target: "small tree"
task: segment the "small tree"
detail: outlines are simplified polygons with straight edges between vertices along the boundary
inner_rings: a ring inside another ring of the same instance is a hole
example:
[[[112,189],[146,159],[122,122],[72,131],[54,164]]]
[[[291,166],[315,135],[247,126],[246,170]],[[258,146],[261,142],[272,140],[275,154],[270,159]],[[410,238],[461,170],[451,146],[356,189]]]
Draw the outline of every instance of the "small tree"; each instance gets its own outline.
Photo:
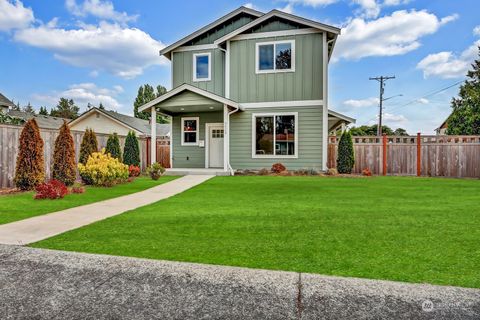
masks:
[[[40,135],[39,128],[35,120],[36,119],[30,119],[25,125],[21,133],[19,144],[20,145],[17,158],[15,176],[14,181],[17,187],[23,190],[31,190],[44,181],[45,175],[43,148],[43,141]]]
[[[120,145],[118,136],[116,133],[112,133],[109,137],[107,141],[106,148],[106,153],[109,153],[112,157],[118,159],[120,162],[122,159],[122,157]]]
[[[96,136],[93,130],[91,129],[87,129],[84,134],[80,148],[79,161],[79,163],[84,164],[86,164],[87,161],[89,156],[94,152],[98,152],[98,144]]]
[[[75,182],[76,176],[75,154],[74,145],[74,141],[69,128],[65,120],[62,126],[61,126],[59,134],[55,142],[54,156],[53,171],[53,178],[58,180],[69,186]]]
[[[42,106],[41,108],[40,106],[39,115],[43,115],[48,116],[49,114],[46,107]]]
[[[140,159],[139,144],[136,136],[134,132],[130,131],[127,136],[125,142],[124,150],[123,159],[124,164],[138,166],[140,165]]]
[[[350,131],[345,131],[342,135],[339,142],[338,148],[337,165],[337,169],[339,173],[346,173],[350,174],[355,163],[354,156],[354,152],[352,139]]]

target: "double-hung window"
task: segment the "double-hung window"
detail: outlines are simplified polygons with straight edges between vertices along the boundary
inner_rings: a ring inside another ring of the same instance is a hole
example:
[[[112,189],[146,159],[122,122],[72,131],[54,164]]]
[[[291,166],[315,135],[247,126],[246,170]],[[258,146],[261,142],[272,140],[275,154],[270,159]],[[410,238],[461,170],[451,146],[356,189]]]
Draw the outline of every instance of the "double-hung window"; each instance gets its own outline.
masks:
[[[199,118],[197,117],[183,117],[185,118],[181,118],[182,138],[182,146],[197,145],[198,145],[199,125]]]
[[[199,53],[193,54],[193,80],[194,82],[205,81],[210,81],[211,79],[211,54],[212,53],[209,52],[205,53]]]
[[[295,40],[287,40],[285,41],[281,41],[258,43],[256,45],[256,73],[288,72],[292,72],[295,71]]]
[[[298,158],[298,113],[269,113],[267,114],[253,114],[252,123],[252,158]]]

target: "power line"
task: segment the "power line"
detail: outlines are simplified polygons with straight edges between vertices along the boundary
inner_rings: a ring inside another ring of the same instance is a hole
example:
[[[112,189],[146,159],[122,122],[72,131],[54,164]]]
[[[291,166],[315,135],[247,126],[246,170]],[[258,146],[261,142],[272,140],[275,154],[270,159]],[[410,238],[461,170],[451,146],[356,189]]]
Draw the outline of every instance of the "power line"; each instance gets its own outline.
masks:
[[[378,81],[380,85],[379,102],[379,117],[378,122],[379,120],[377,131],[377,135],[380,136],[382,135],[382,120],[383,106],[383,102],[385,99],[383,98],[385,82],[386,81],[390,79],[395,79],[395,76],[382,76],[378,77],[370,77],[369,80],[373,80]]]

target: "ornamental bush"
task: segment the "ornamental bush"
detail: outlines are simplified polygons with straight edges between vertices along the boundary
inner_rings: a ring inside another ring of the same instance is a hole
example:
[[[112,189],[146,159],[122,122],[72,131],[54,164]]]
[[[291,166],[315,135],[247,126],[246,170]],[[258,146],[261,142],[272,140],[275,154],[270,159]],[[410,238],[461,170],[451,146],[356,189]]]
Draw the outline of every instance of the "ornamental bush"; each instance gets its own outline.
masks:
[[[137,177],[139,176],[141,171],[139,166],[131,165],[128,168],[129,172],[129,176],[132,177]]]
[[[123,155],[123,163],[130,166],[131,165],[139,167],[140,163],[140,155],[138,139],[133,131],[130,131],[127,136],[125,142],[124,150]]]
[[[86,163],[90,155],[95,152],[98,152],[98,144],[96,136],[93,130],[91,129],[87,129],[83,137],[80,148],[79,161],[79,163],[83,164],[87,164]]]
[[[64,198],[64,196],[68,194],[68,189],[64,183],[55,179],[53,179],[48,182],[39,184],[36,188],[36,193],[33,199],[55,199]]]
[[[342,134],[339,143],[338,148],[337,165],[337,169],[339,173],[344,174],[350,174],[352,171],[355,162],[354,157],[354,152],[352,139],[351,134],[348,130]]]
[[[40,135],[39,129],[35,119],[27,121],[21,133],[19,144],[19,150],[17,158],[14,182],[17,187],[22,190],[32,190],[39,184],[44,181],[45,175],[43,147],[43,141]]]
[[[65,185],[70,186],[75,182],[76,176],[75,154],[74,145],[74,141],[69,128],[65,120],[60,129],[59,134],[55,142],[53,170],[52,174],[54,179],[56,179],[64,183]]]
[[[163,174],[165,171],[165,170],[159,163],[155,162],[150,166],[148,167],[147,171],[152,179],[154,180],[158,180]]]
[[[115,132],[109,136],[109,137],[107,141],[106,148],[106,153],[110,154],[112,157],[117,159],[122,162],[122,157],[120,145],[118,136]]]
[[[271,170],[274,173],[279,173],[285,171],[286,171],[286,167],[282,164],[280,163],[276,163],[272,165]]]
[[[86,164],[78,164],[79,173],[85,183],[90,184],[109,187],[119,183],[125,182],[129,176],[128,166],[122,163],[117,159],[112,157],[110,154],[106,154],[104,148],[99,152],[94,152],[88,159]]]

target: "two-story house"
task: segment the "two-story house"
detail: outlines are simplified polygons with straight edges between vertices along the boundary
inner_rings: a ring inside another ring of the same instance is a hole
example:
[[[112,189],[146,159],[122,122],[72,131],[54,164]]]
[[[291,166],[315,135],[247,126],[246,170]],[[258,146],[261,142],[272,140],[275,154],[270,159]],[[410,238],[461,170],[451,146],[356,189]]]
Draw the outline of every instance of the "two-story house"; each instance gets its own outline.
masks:
[[[161,50],[160,54],[171,60],[172,70],[172,90],[141,107],[142,111],[151,112],[154,120],[157,112],[170,116],[172,120],[171,139],[171,162],[173,170],[196,168],[216,168],[225,173],[232,173],[238,169],[253,169],[270,168],[273,163],[281,162],[290,170],[307,168],[326,171],[328,132],[344,124],[354,122],[352,118],[328,110],[328,62],[341,29],[275,10],[265,14],[245,7],[241,7],[214,22]],[[151,159],[156,160],[153,144]]]

